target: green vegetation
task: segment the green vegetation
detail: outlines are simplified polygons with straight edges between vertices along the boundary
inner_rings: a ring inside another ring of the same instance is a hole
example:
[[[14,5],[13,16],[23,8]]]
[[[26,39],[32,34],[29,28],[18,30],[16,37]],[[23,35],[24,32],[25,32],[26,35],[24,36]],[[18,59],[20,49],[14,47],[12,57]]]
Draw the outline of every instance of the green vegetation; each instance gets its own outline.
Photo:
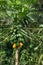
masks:
[[[0,0],[0,65],[15,65],[15,55],[16,49],[13,49],[13,44],[16,43],[16,45],[18,48],[21,41],[23,44],[22,48],[19,48],[19,64],[17,65],[43,65],[43,0],[42,1],[40,0]]]

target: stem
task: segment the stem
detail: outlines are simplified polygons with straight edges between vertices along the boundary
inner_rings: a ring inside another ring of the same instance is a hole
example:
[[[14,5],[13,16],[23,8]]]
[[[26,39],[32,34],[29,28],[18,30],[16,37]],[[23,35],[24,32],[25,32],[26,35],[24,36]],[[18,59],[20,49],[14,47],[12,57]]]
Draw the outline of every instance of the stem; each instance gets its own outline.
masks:
[[[18,49],[16,49],[16,52],[15,57],[16,57],[15,61],[15,65],[18,65]]]

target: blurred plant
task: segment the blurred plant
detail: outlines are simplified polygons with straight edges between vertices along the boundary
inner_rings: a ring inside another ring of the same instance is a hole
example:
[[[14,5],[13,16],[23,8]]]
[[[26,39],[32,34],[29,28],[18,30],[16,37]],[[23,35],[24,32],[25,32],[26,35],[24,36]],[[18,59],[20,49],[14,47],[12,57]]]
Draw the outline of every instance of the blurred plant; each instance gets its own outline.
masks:
[[[21,59],[19,61],[19,65],[37,65],[41,64],[39,65],[43,64],[43,60],[42,62],[43,58],[42,60],[43,54],[43,43],[42,45],[43,41],[43,28],[40,28],[39,25],[43,23],[40,21],[43,21],[43,11],[40,11],[40,4],[38,4],[38,8],[36,7],[35,6],[36,3],[38,3],[38,0],[0,0],[0,49],[1,47],[0,53],[1,55],[1,51],[4,50],[5,52],[4,54],[2,51],[2,55],[4,55],[6,58],[2,59],[4,60],[5,59],[5,61],[2,61],[1,59],[0,63],[1,65],[5,64],[6,65],[14,65],[15,61],[15,51],[17,50],[12,48],[14,47],[15,48],[17,45],[17,48],[20,44],[20,48],[22,45],[22,49],[19,49],[20,55],[19,53],[19,58],[17,59]],[[0,55],[0,59],[4,57],[2,56]],[[21,41],[22,43],[23,44],[20,43]],[[16,45],[15,44],[16,42]],[[14,43],[14,46],[13,45]]]

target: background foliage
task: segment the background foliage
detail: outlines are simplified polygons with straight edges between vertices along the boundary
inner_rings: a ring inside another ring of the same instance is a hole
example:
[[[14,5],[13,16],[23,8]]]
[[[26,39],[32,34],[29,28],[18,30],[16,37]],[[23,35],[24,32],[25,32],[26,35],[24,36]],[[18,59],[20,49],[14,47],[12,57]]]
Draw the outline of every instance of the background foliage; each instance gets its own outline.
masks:
[[[14,65],[15,63],[15,51],[17,50],[12,48],[13,43],[17,43],[16,44],[18,47],[19,45],[20,40],[23,44],[23,47],[19,49],[19,65],[43,65],[43,0],[0,0],[0,65]]]

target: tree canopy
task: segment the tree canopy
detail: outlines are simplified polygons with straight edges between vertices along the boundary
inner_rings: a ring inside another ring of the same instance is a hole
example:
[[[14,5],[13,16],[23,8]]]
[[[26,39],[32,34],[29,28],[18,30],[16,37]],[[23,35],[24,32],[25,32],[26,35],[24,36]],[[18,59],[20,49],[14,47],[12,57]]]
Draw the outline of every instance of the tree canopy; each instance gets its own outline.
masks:
[[[2,64],[7,65],[14,65],[15,61],[15,51],[17,50],[12,48],[12,47],[15,42],[18,47],[19,45],[19,43],[22,42],[23,43],[23,47],[19,49],[19,65],[43,65],[43,0],[42,1],[40,0],[0,0],[0,65],[4,65]]]

